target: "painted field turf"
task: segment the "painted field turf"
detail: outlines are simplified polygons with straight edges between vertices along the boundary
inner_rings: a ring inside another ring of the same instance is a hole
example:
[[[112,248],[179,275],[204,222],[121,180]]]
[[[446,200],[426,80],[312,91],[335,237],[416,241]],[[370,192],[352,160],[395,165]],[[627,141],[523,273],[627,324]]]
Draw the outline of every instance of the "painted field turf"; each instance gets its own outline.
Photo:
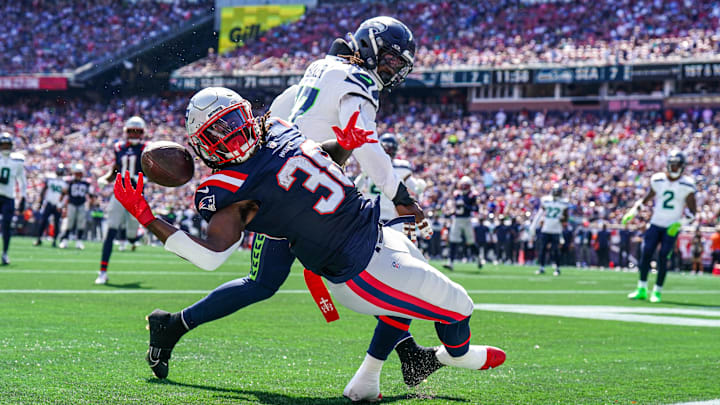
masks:
[[[341,392],[361,362],[374,328],[375,320],[340,307],[340,321],[327,325],[304,287],[299,264],[278,295],[216,322],[202,326],[186,335],[173,351],[169,378],[165,381],[155,380],[144,360],[148,337],[144,317],[155,308],[176,311],[190,304],[221,283],[247,274],[250,254],[239,252],[214,273],[204,272],[157,247],[141,247],[135,252],[114,252],[109,265],[109,286],[93,286],[99,264],[100,246],[89,242],[85,251],[32,247],[30,239],[14,238],[10,251],[11,265],[0,269],[0,403],[114,404],[118,403],[163,404],[325,404],[348,403]],[[637,273],[565,269],[561,277],[533,275],[535,267],[489,266],[479,272],[473,264],[458,264],[450,277],[464,286],[479,306],[472,318],[473,343],[498,346],[507,351],[507,362],[496,370],[478,371],[443,368],[414,390],[403,385],[398,360],[394,353],[385,364],[381,384],[383,403],[464,404],[657,404],[720,399],[720,277],[668,274],[662,305],[628,301],[625,295],[636,287]],[[690,326],[551,315],[531,314],[541,306],[568,306],[568,313],[591,312],[599,305],[624,314],[653,316],[654,309],[669,310],[657,316],[707,321],[708,326]],[[432,323],[415,321],[410,329],[420,344],[437,345]]]

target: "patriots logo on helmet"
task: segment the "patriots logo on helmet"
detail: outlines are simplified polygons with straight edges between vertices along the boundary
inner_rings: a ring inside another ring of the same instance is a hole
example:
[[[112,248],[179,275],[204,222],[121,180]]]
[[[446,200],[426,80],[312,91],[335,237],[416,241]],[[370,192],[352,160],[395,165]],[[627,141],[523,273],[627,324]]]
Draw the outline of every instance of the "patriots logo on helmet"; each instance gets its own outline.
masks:
[[[198,205],[198,210],[205,210],[212,211],[212,212],[216,211],[215,199],[215,195],[208,195],[210,196],[203,197],[200,201]]]

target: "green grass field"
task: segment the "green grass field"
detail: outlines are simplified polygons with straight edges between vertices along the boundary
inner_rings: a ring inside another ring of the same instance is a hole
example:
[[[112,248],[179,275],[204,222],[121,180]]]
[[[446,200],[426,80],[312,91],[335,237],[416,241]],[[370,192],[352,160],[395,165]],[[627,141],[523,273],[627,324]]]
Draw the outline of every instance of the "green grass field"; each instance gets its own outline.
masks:
[[[0,403],[57,404],[190,404],[324,404],[347,403],[341,392],[361,362],[375,326],[374,319],[340,308],[341,320],[327,325],[306,290],[298,265],[278,295],[219,321],[202,326],[186,335],[174,349],[169,378],[165,382],[154,379],[144,360],[148,337],[144,317],[156,307],[177,312],[221,283],[247,274],[249,254],[237,253],[215,273],[204,272],[157,247],[141,247],[135,252],[114,252],[110,263],[109,286],[92,285],[99,265],[100,245],[90,243],[85,251],[32,247],[30,239],[14,238],[10,251],[11,265],[0,269]],[[381,384],[383,403],[542,404],[660,404],[719,399],[720,395],[720,277],[668,274],[662,305],[629,301],[625,297],[636,285],[637,273],[566,269],[561,277],[533,275],[534,267],[488,266],[480,272],[471,264],[458,266],[450,276],[465,287],[479,306],[472,317],[473,343],[499,346],[507,352],[507,362],[496,370],[478,371],[443,368],[418,387],[410,390],[403,384],[397,357],[394,353],[385,364]],[[419,344],[437,345],[432,323],[415,321],[411,329]],[[553,310],[550,315],[533,313]]]

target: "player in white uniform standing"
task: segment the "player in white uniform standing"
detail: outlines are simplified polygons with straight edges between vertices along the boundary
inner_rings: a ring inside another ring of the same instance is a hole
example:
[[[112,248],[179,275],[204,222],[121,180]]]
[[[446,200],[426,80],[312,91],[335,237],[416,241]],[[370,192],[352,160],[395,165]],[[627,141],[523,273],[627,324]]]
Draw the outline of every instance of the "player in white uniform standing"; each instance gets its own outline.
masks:
[[[541,199],[541,206],[532,223],[530,229],[531,236],[534,237],[538,222],[542,221],[542,225],[539,240],[539,255],[540,267],[535,274],[544,274],[546,261],[547,249],[548,243],[550,246],[552,259],[555,263],[554,276],[560,276],[560,270],[559,266],[560,260],[560,242],[563,226],[568,221],[568,208],[569,204],[566,200],[562,198],[562,190],[559,184],[555,184],[552,189],[551,195],[545,196]]]
[[[23,213],[25,205],[27,188],[27,183],[24,166],[25,158],[21,153],[12,153],[13,145],[13,136],[4,131],[0,136],[0,213],[2,216],[1,228],[3,240],[2,265],[9,265],[8,251],[11,237],[11,224],[15,209],[16,182],[21,198],[18,212]]]
[[[67,189],[67,183],[64,178],[66,170],[64,163],[59,163],[56,168],[54,175],[52,173],[46,177],[43,189],[40,196],[39,209],[42,213],[39,227],[37,231],[37,239],[33,244],[39,247],[42,243],[42,238],[43,234],[49,225],[49,217],[53,216],[54,229],[52,247],[57,247],[56,243],[60,230],[60,226],[62,215],[62,205],[61,207],[62,198]]]
[[[678,232],[682,226],[690,224],[693,220],[697,212],[695,196],[696,188],[694,180],[690,177],[682,175],[686,164],[686,159],[684,154],[678,150],[674,150],[669,153],[667,160],[667,172],[661,172],[654,174],[651,178],[650,189],[645,197],[637,201],[629,211],[622,217],[622,223],[627,224],[633,219],[641,206],[653,200],[653,212],[649,226],[644,235],[642,254],[639,266],[639,280],[637,289],[628,295],[628,298],[642,300],[647,298],[648,275],[650,270],[650,263],[659,244],[660,246],[657,263],[657,280],[649,301],[656,303],[661,301],[661,294],[667,271],[667,263],[673,252]]]
[[[396,158],[399,145],[395,135],[387,133],[383,135],[379,138],[380,144],[384,150],[392,160],[392,164],[393,170],[398,179],[405,183],[408,189],[416,196],[421,194],[426,187],[425,181],[421,179],[413,177],[413,172],[409,161]],[[366,198],[374,199],[380,195],[380,205],[381,209],[380,216],[380,221],[388,221],[397,217],[397,212],[394,204],[380,189],[364,171],[355,180],[356,186]]]
[[[415,45],[413,35],[404,24],[390,17],[379,17],[364,21],[352,36],[352,45],[341,39],[336,39],[326,57],[311,63],[300,83],[289,88],[276,98],[270,108],[270,114],[296,124],[307,138],[319,142],[332,139],[333,127],[345,128],[355,112],[359,111],[356,127],[375,132],[380,90],[389,90],[401,83],[412,69],[414,59]],[[223,284],[205,298],[180,312],[172,314],[155,311],[149,316],[151,324],[164,322],[171,323],[182,317],[184,329],[188,330],[228,315],[244,307],[271,297],[285,280],[295,259],[286,240],[273,239],[263,234],[256,234],[253,241],[252,265],[249,276]],[[417,346],[408,331],[409,320],[392,317],[383,317],[379,321],[365,361],[343,393],[354,400],[378,400],[381,365],[395,347],[401,359],[405,383],[414,387],[442,365],[436,358],[436,348],[424,348]],[[414,215],[422,236],[429,238],[432,231],[421,210],[409,193],[407,187],[393,171],[391,160],[377,142],[362,145],[352,153],[381,192],[391,200],[401,215]],[[151,329],[150,353],[159,353],[159,358],[148,357],[148,362],[156,376],[163,378],[167,375],[170,352],[180,336],[166,336]],[[201,125],[204,121],[189,113],[187,118],[188,128]],[[370,137],[376,139],[377,133]]]

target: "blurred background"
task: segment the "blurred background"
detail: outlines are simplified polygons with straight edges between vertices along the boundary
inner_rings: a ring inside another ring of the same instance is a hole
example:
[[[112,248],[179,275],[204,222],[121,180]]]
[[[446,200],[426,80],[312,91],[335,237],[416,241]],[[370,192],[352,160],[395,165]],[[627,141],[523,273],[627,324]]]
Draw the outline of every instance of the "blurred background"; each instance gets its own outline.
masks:
[[[187,145],[184,123],[185,108],[191,94],[207,86],[229,86],[251,101],[258,114],[266,111],[275,96],[300,80],[308,63],[325,56],[333,40],[355,30],[363,20],[379,15],[395,16],[412,30],[418,45],[414,69],[404,84],[381,98],[378,133],[393,133],[400,143],[397,157],[411,162],[415,176],[428,184],[417,200],[433,220],[436,236],[422,247],[437,260],[447,255],[447,227],[459,178],[469,176],[478,207],[472,215],[478,241],[487,261],[519,263],[532,262],[536,251],[526,229],[541,200],[558,183],[571,204],[570,220],[564,233],[563,264],[576,266],[633,267],[649,209],[627,227],[619,226],[621,215],[647,190],[652,173],[664,170],[669,149],[682,149],[689,159],[685,173],[695,178],[703,247],[703,264],[710,267],[711,242],[720,209],[720,2],[703,0],[613,0],[592,2],[559,0],[409,1],[91,0],[87,1],[35,0],[0,4],[6,34],[0,44],[0,130],[13,134],[15,151],[24,153],[29,184],[27,210],[18,214],[14,226],[16,233],[34,235],[39,215],[39,196],[46,178],[60,164],[83,163],[97,196],[88,226],[100,230],[111,187],[100,187],[96,181],[114,162],[112,145],[123,138],[123,123],[135,114],[147,121],[146,140],[171,140]],[[150,185],[145,193],[162,215],[194,233],[203,233],[203,224],[191,205],[194,188],[209,171],[197,164],[196,180],[173,190]],[[690,270],[693,228],[681,232],[674,268]],[[610,231],[609,261],[598,262],[598,233]],[[346,169],[352,177],[360,174],[358,166],[351,162]],[[100,240],[100,231],[89,237]]]

